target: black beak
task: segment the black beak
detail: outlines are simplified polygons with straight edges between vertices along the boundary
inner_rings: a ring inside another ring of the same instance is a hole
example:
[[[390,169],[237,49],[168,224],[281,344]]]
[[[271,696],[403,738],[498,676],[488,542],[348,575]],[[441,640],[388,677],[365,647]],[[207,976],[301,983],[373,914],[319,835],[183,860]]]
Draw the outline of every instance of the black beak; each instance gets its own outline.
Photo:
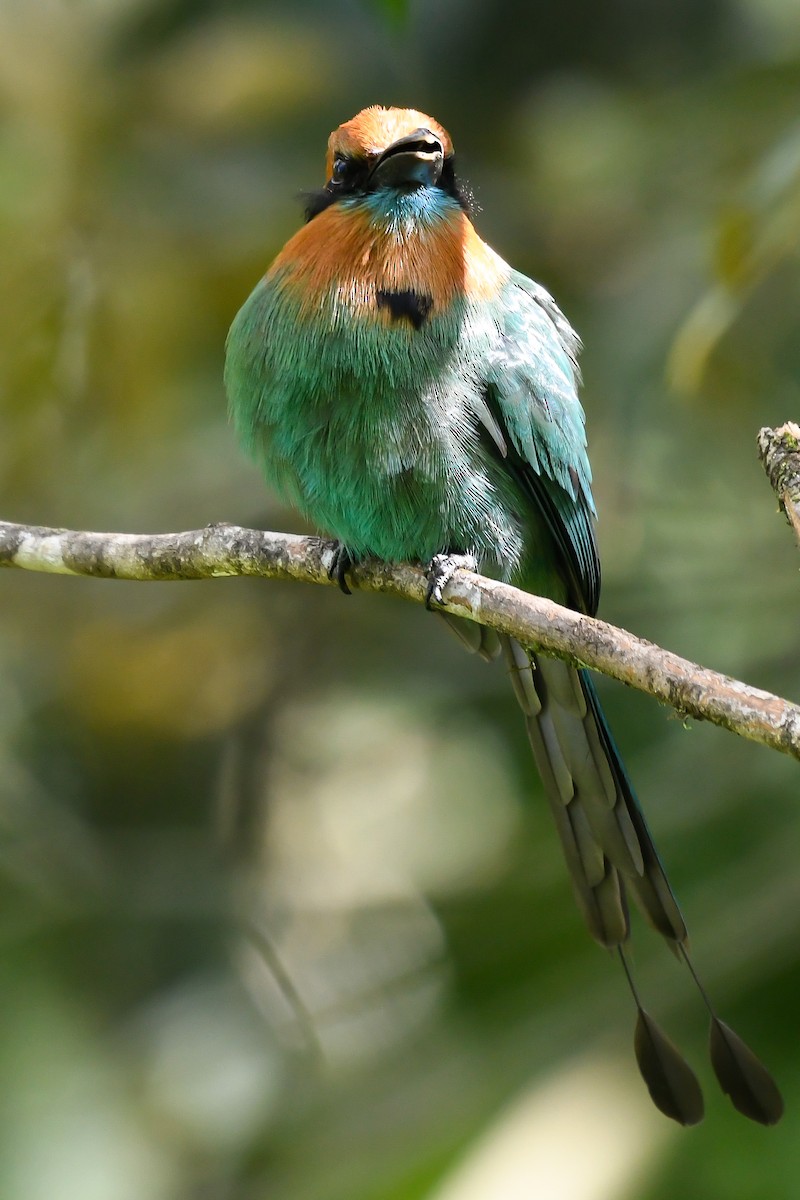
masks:
[[[420,128],[388,147],[378,159],[369,176],[368,187],[375,189],[383,187],[404,187],[435,186],[441,176],[444,160],[443,143],[427,128]]]

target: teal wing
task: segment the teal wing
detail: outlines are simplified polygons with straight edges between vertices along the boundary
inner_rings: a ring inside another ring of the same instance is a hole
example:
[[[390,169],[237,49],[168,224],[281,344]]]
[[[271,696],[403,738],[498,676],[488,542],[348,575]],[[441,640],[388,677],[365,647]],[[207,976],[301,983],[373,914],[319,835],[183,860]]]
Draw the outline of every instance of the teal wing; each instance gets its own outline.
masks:
[[[487,428],[517,482],[541,514],[554,539],[572,605],[593,615],[597,609],[600,585],[600,569],[594,530],[595,509],[591,489],[591,472],[587,454],[583,412],[577,393],[580,377],[577,361],[580,341],[549,294],[537,284],[514,271],[507,285],[503,300],[504,317],[500,345],[491,353],[486,380]]]
[[[589,674],[558,661],[532,655],[512,639],[501,638],[517,696],[525,713],[529,736],[556,822],[575,889],[592,933],[603,945],[616,946],[628,937],[626,886],[634,894],[651,924],[672,942],[684,942],[686,930],[628,776],[608,728]],[[547,291],[516,273],[506,287],[502,340],[491,358],[486,401],[495,444],[552,534],[572,605],[593,615],[599,598],[600,571],[594,532],[594,508],[582,410],[578,397],[577,338]]]

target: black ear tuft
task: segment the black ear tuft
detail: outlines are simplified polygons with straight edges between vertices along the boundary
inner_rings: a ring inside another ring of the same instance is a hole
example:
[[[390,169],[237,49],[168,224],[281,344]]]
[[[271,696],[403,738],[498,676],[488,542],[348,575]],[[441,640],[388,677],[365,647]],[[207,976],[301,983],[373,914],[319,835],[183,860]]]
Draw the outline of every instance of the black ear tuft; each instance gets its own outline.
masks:
[[[302,202],[306,224],[325,209],[335,202],[337,195],[326,187],[300,193],[299,198]]]
[[[472,190],[468,184],[456,177],[454,154],[445,158],[439,184],[441,188],[456,200],[459,205],[468,216],[472,216],[480,210],[476,202]]]

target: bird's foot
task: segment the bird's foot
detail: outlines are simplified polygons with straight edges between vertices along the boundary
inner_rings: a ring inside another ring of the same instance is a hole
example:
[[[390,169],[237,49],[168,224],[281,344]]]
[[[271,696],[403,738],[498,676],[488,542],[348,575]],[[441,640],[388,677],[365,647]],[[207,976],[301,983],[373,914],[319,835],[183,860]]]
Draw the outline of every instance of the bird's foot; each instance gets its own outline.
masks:
[[[444,590],[458,569],[465,569],[471,571],[477,571],[477,563],[475,557],[469,554],[459,554],[439,553],[432,558],[425,569],[428,581],[425,599],[425,607],[430,610],[433,604],[442,604]]]
[[[347,548],[343,543],[338,540],[334,542],[331,562],[328,572],[328,578],[336,581],[341,591],[346,595],[351,595],[352,593],[347,581],[347,573],[357,564],[358,560]]]

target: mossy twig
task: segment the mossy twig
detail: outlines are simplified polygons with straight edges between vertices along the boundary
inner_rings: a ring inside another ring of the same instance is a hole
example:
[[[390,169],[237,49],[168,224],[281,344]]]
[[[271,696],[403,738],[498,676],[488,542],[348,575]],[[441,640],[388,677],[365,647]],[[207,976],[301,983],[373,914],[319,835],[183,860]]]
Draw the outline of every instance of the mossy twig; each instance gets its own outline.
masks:
[[[459,569],[446,589],[444,609],[516,637],[524,645],[601,672],[652,695],[681,713],[702,719],[800,759],[800,706],[691,662],[619,628],[492,579]],[[0,566],[64,574],[143,581],[212,579],[224,576],[254,576],[329,585],[335,544],[322,539],[267,532],[221,524],[187,532],[147,535],[81,532],[0,522]],[[421,568],[412,565],[367,562],[354,569],[349,580],[362,590],[384,592],[419,603],[424,602],[427,580]]]

